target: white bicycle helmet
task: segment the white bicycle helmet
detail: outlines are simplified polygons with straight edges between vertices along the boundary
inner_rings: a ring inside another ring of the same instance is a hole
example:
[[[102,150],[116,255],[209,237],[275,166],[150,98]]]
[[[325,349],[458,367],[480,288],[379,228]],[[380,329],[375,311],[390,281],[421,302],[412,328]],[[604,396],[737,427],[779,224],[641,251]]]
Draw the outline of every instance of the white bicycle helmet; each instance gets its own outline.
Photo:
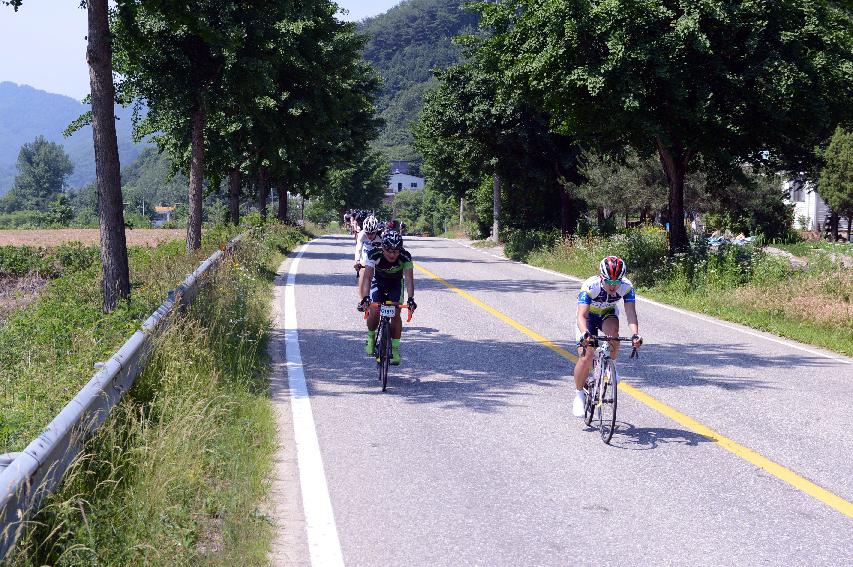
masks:
[[[367,233],[376,234],[379,230],[379,222],[377,218],[371,215],[365,219],[362,225],[363,230]]]

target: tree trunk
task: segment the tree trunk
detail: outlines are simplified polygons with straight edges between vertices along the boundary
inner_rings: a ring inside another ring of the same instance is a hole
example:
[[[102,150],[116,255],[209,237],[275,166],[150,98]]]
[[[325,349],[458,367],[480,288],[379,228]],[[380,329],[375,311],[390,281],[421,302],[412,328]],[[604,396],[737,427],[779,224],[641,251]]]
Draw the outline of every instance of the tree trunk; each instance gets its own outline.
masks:
[[[305,201],[305,194],[301,195],[301,203],[300,218],[303,224],[304,224]]]
[[[688,163],[691,156],[691,152],[682,148],[679,144],[675,144],[671,147],[666,147],[658,137],[656,141],[661,163],[665,172],[669,189],[668,196],[670,229],[669,254],[685,250],[688,244],[686,231],[684,223],[684,182]]]
[[[574,234],[577,222],[576,212],[570,190],[572,182],[579,184],[581,180],[578,177],[576,168],[573,168],[566,172],[560,163],[559,159],[555,159],[554,166],[560,201],[560,223],[563,236]]]
[[[830,220],[830,228],[831,242],[837,242],[839,234],[839,221],[840,219],[839,214],[832,210]]]
[[[464,197],[460,197],[459,212],[459,221],[460,229],[463,225],[464,219]]]
[[[241,180],[241,174],[239,168],[235,167],[229,174],[229,220],[234,226],[238,226],[240,222],[240,202]]]
[[[283,179],[280,179],[277,185],[277,191],[279,199],[278,202],[278,206],[276,215],[277,219],[283,223],[287,223],[287,210],[288,206],[287,185]]]
[[[491,240],[499,243],[499,220],[501,209],[501,180],[498,174],[496,172],[493,176],[493,224]]]
[[[568,236],[574,233],[574,214],[572,198],[566,187],[560,187],[560,214],[561,232],[563,236]]]
[[[847,235],[847,242],[850,243],[851,241],[851,228],[853,228],[853,215],[848,215],[847,218],[848,222]]]
[[[130,285],[120,175],[120,164],[117,146],[114,107],[114,88],[112,74],[111,40],[108,22],[108,0],[89,0],[87,4],[88,30],[87,61],[89,65],[92,115],[92,126],[96,168],[96,177],[99,208],[100,253],[103,269],[103,312],[110,312],[114,310],[119,299],[128,299],[130,295]]]
[[[204,156],[204,110],[200,107],[193,111],[192,122],[192,142],[189,184],[189,213],[187,225],[186,250],[188,254],[198,250],[201,246],[203,160]]]
[[[258,184],[258,206],[262,219],[266,221],[267,215],[267,208],[270,191],[270,178],[269,171],[267,166],[262,166],[260,170]]]

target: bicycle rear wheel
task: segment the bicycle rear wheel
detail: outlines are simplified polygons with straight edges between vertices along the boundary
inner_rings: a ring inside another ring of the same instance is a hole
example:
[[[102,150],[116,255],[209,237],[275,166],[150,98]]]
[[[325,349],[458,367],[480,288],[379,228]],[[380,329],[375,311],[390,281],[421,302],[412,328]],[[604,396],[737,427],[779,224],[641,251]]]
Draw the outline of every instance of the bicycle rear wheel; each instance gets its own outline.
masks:
[[[380,376],[382,384],[382,392],[386,391],[388,378],[388,373],[391,354],[390,324],[387,322],[383,325],[382,338],[382,343],[380,353],[381,362],[380,363]]]
[[[596,402],[599,430],[603,441],[607,444],[609,444],[616,426],[617,396],[617,384],[615,376],[615,367],[612,361],[607,360],[601,374],[601,378],[598,382],[598,398]]]

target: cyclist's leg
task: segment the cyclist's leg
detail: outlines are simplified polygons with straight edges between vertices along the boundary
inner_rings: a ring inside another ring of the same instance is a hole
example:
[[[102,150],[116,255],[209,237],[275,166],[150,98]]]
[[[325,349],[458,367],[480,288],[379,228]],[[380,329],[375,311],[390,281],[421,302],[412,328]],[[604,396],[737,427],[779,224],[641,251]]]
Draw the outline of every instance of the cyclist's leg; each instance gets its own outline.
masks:
[[[365,352],[369,355],[373,354],[374,346],[376,342],[376,330],[379,324],[379,311],[378,307],[370,307],[368,313],[367,321],[366,321],[368,332],[367,341],[365,345]],[[371,281],[371,287],[369,295],[371,302],[379,302],[383,301],[383,295],[377,284],[376,277]]]
[[[401,303],[404,295],[403,290],[403,284],[401,279],[401,283],[399,287],[393,284],[388,287],[387,292],[387,299],[396,303]],[[392,320],[391,330],[392,338],[398,340],[401,338],[402,328],[401,309],[397,308],[395,317]]]
[[[385,293],[375,277],[372,280],[369,294],[371,303],[382,303],[385,299]],[[367,327],[369,331],[375,331],[379,323],[379,307],[370,307],[367,322]]]
[[[402,330],[402,322],[400,314],[401,309],[397,308],[395,316],[391,321],[392,353],[391,364],[397,365],[401,362],[400,347],[400,341]],[[388,286],[387,293],[387,299],[399,304],[402,297],[402,280],[399,286],[393,283]]]
[[[604,335],[612,337],[619,337],[619,320],[616,314],[605,315],[602,321],[601,326]],[[620,345],[619,341],[610,341],[610,358],[615,360],[618,354]]]
[[[574,371],[574,378],[576,390],[580,390],[584,387],[594,359],[594,353],[595,349],[591,347],[587,347],[584,355],[584,350],[579,346],[577,350],[578,358]],[[601,322],[597,315],[590,313],[587,322],[588,331],[592,335],[596,335],[598,331]],[[576,341],[580,341],[582,337],[582,332],[576,327]]]

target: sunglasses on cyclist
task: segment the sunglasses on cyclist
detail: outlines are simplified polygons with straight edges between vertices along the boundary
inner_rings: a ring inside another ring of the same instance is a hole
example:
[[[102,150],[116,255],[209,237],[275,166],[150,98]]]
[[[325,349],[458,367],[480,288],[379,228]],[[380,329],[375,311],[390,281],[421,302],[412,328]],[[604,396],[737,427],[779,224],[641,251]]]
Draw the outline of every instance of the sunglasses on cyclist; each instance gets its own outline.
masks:
[[[616,279],[617,280],[608,279],[604,279],[604,283],[610,285],[620,285],[622,284],[622,280]]]

